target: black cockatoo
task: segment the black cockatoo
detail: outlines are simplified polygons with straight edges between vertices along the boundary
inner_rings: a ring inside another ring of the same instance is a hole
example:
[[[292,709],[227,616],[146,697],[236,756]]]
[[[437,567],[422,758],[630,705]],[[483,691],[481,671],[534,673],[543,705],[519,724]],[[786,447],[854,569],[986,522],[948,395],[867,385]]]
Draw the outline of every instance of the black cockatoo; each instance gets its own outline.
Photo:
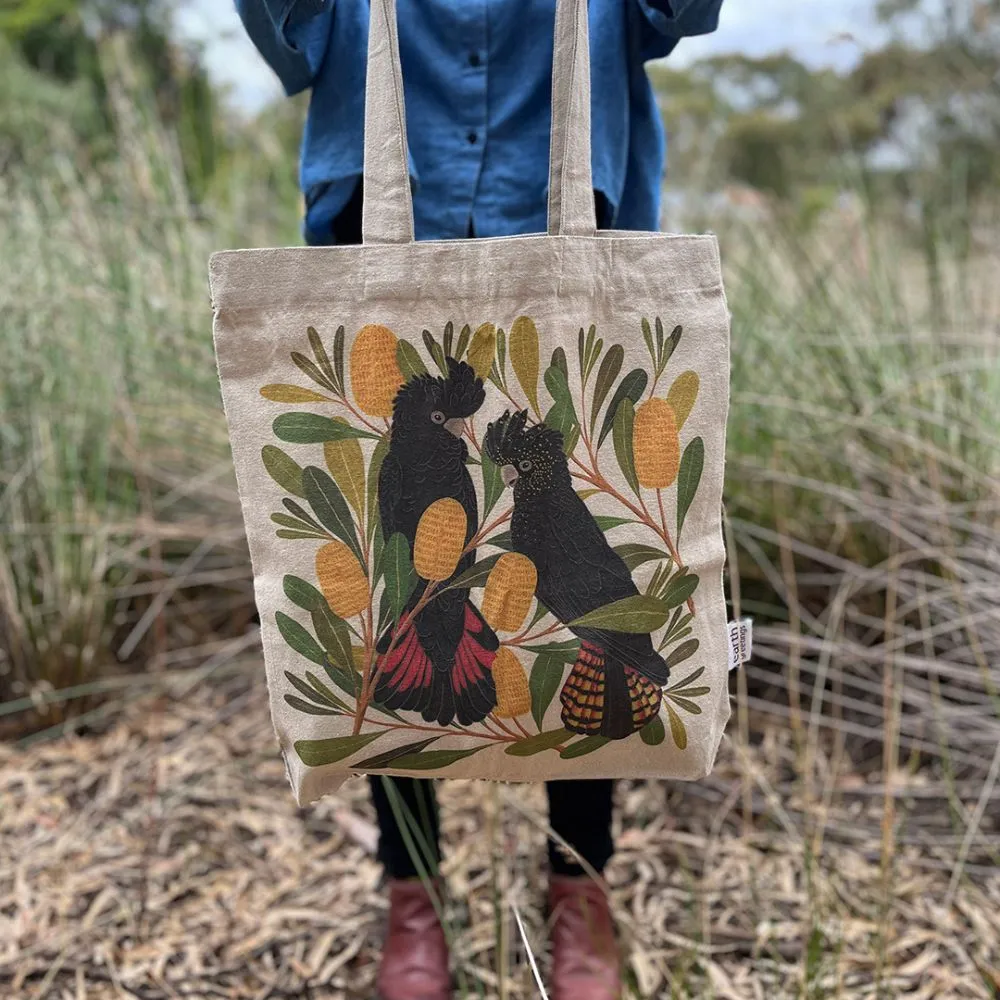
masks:
[[[505,484],[513,487],[514,507],[511,525],[512,548],[531,559],[537,570],[536,598],[560,621],[567,624],[596,609],[639,593],[626,564],[611,547],[587,506],[574,490],[560,433],[542,424],[526,427],[527,411],[507,413],[489,427],[483,444],[488,455],[501,469]],[[620,739],[631,735],[657,715],[670,668],[655,650],[649,634],[622,633],[601,628],[570,627],[581,640],[580,653],[561,690],[563,724],[571,731]]]
[[[399,531],[409,540],[411,554],[420,517],[430,504],[445,497],[458,500],[467,515],[467,543],[478,528],[477,495],[466,464],[468,449],[461,437],[465,420],[479,410],[485,399],[483,383],[469,364],[448,358],[448,378],[420,375],[402,387],[395,398],[389,448],[380,471],[378,486],[379,512],[384,539]],[[375,693],[376,700],[390,708],[420,711],[424,719],[446,725],[456,717],[462,725],[483,720],[496,705],[496,692],[491,668],[500,642],[468,599],[468,588],[445,590],[446,582],[387,653],[391,632],[384,633],[376,647],[384,658]],[[475,562],[474,550],[463,555],[455,570],[456,577]],[[423,592],[426,581],[419,580],[406,610],[411,610]]]

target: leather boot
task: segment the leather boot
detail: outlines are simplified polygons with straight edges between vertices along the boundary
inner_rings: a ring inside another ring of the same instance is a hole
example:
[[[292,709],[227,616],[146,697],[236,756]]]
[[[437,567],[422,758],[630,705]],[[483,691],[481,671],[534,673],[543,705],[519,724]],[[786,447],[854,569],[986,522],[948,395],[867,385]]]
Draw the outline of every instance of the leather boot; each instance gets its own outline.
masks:
[[[387,930],[376,985],[379,1000],[450,1000],[451,994],[447,943],[431,896],[419,879],[390,879],[388,883],[390,905]]]
[[[551,1000],[620,1000],[621,990],[620,959],[609,904],[603,888],[587,876],[551,876],[549,888],[549,916],[552,951]]]

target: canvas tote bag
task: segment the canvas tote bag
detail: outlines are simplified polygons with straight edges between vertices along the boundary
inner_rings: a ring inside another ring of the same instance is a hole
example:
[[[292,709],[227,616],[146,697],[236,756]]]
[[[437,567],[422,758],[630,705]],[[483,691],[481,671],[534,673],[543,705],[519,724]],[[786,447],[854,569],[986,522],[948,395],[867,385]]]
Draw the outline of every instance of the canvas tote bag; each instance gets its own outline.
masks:
[[[366,98],[363,245],[217,252],[209,263],[218,364],[254,573],[273,719],[296,798],[308,803],[356,772],[517,780],[632,776],[694,779],[710,771],[729,713],[721,508],[728,387],[728,320],[715,237],[596,231],[591,177],[587,8],[584,0],[559,0],[556,19],[547,235],[415,243],[394,0],[372,0]]]

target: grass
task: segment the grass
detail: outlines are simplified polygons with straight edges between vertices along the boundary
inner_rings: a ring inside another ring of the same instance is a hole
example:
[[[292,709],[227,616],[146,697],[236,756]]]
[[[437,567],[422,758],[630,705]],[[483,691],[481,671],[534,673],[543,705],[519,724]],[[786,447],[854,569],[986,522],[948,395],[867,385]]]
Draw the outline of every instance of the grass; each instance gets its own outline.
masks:
[[[892,996],[924,983],[922,996],[987,996],[995,969],[1000,757],[1000,406],[1000,219],[977,206],[977,245],[927,240],[879,204],[859,212],[824,217],[808,235],[774,218],[720,225],[733,319],[733,393],[726,495],[734,611],[756,615],[755,660],[737,680],[735,716],[720,772],[706,783],[670,791],[630,783],[623,790],[623,862],[610,876],[631,947],[636,996]],[[351,936],[370,929],[375,863],[352,855],[361,883],[348,878],[336,852],[351,849],[343,815],[366,817],[357,794],[320,806],[314,822],[273,806],[280,795],[253,654],[252,589],[211,350],[206,258],[214,248],[296,243],[291,167],[266,141],[240,151],[206,205],[192,206],[174,144],[137,93],[124,60],[108,63],[123,157],[94,171],[66,129],[51,128],[52,156],[0,177],[0,730],[35,746],[3,750],[0,809],[10,842],[24,842],[30,782],[45,781],[51,812],[31,819],[45,832],[18,869],[36,902],[53,893],[42,858],[79,873],[61,918],[28,898],[0,905],[0,925],[18,915],[23,954],[0,953],[0,970],[17,996],[48,996],[68,954],[86,979],[91,959],[40,942],[59,919],[85,919],[111,940],[126,951],[195,912],[173,899],[154,864],[189,879],[204,857],[196,838],[216,844],[224,860],[206,867],[220,887],[265,856],[300,909],[343,906],[356,922],[331,926],[332,939],[298,916],[248,948],[251,988],[235,985],[238,920],[199,962],[237,996],[263,996],[270,975],[294,993],[296,964],[362,991],[370,980],[371,943]],[[537,876],[517,838],[536,845],[545,826],[531,797],[477,790],[445,828],[454,855],[444,868],[454,895],[472,894],[454,929],[470,997],[504,988],[511,997],[535,995],[508,903],[515,903],[536,949],[544,939],[529,887]],[[101,859],[66,836],[89,816],[106,824],[100,849],[146,860],[124,867],[113,906],[87,874]],[[216,785],[215,835],[196,811],[201,756],[215,760],[233,786]],[[72,775],[90,775],[122,815],[80,808]],[[334,836],[328,849],[311,844],[296,862],[289,846],[310,822]],[[261,919],[279,903],[219,889],[222,898]],[[472,804],[492,816],[489,843],[471,848]],[[91,743],[50,738],[84,728],[108,733]],[[344,888],[315,888],[316,871],[344,881]],[[121,776],[135,756],[154,777]],[[135,906],[150,896],[154,913],[135,924]]]

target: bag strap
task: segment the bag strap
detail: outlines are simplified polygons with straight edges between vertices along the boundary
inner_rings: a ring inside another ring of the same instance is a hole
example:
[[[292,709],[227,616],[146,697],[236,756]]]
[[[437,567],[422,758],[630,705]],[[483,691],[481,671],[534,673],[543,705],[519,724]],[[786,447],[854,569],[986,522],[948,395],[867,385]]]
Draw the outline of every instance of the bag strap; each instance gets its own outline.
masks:
[[[414,241],[414,221],[409,176],[404,98],[396,16],[396,0],[371,0],[365,104],[364,153],[363,243],[369,244],[400,244]],[[589,38],[587,0],[557,0],[554,33],[552,85],[552,118],[549,165],[548,234],[588,236],[596,231],[591,167]]]

